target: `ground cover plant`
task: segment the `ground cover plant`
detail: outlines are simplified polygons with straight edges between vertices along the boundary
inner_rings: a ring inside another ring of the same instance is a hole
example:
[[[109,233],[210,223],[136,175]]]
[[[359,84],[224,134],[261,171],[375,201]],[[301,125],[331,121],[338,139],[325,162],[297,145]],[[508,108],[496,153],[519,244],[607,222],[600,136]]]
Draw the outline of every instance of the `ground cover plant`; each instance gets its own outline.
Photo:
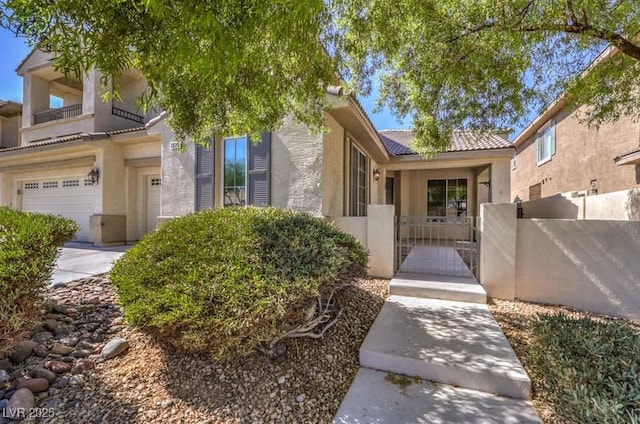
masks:
[[[0,356],[10,349],[16,341],[22,337],[39,316],[42,303],[42,291],[50,277],[56,260],[59,254],[59,246],[72,239],[78,230],[78,225],[71,220],[57,216],[17,211],[6,207],[0,207]]]
[[[325,221],[304,213],[270,208],[226,208],[198,212],[170,221],[129,250],[113,267],[109,277],[118,289],[119,300],[124,309],[125,320],[182,349],[206,353],[220,361],[239,355],[245,356],[259,350],[273,356],[282,355],[280,339],[303,336],[320,337],[340,317],[340,308],[335,301],[335,292],[355,278],[364,275],[368,255],[355,238],[340,231]]]
[[[534,403],[546,423],[640,423],[640,381],[638,374],[640,367],[640,328],[631,322],[576,311],[566,308],[494,300],[492,310],[533,381]]]

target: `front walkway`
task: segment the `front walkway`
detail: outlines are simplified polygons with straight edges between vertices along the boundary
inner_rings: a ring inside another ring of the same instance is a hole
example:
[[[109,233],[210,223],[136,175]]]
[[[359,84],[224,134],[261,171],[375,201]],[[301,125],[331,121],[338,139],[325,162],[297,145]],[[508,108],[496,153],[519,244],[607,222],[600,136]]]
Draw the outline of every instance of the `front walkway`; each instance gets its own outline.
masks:
[[[390,295],[360,348],[360,369],[335,418],[334,423],[541,423],[540,419],[529,401],[531,394],[531,382],[486,304],[486,292],[471,274],[466,272],[463,278],[437,275],[399,274],[390,283]],[[450,265],[429,263],[429,269],[442,269]],[[457,265],[461,259],[445,255],[439,259],[453,261]],[[411,377],[398,377],[396,373]]]
[[[108,247],[96,247],[89,243],[72,242],[66,244],[61,250],[61,254],[56,263],[54,271],[50,283],[53,286],[62,285],[74,280],[108,272],[111,268],[114,261],[124,254],[131,246],[127,245]]]

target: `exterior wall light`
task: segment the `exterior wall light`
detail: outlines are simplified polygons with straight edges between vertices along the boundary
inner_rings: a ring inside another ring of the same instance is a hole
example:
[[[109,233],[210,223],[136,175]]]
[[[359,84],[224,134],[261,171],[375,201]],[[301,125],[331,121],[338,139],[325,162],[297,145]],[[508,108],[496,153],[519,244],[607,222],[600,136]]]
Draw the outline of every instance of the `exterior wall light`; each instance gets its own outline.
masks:
[[[97,185],[98,183],[100,174],[98,169],[95,167],[94,166],[88,174],[87,173],[87,178],[90,180],[92,185]]]
[[[381,173],[379,169],[377,168],[376,167],[373,171],[373,177],[375,181],[378,181],[380,179]]]

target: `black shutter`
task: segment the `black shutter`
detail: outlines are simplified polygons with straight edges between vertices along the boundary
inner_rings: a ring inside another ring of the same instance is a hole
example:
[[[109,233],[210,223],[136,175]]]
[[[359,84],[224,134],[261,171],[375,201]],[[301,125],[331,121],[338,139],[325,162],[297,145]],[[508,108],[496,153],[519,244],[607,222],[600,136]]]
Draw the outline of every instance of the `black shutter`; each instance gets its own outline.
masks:
[[[210,139],[210,146],[204,147],[199,144],[196,145],[195,178],[196,183],[195,204],[196,211],[214,208],[214,141]]]
[[[249,139],[248,146],[248,173],[247,190],[248,192],[247,205],[262,206],[266,206],[270,205],[270,157],[271,133],[268,131],[262,133],[260,143],[254,145]]]

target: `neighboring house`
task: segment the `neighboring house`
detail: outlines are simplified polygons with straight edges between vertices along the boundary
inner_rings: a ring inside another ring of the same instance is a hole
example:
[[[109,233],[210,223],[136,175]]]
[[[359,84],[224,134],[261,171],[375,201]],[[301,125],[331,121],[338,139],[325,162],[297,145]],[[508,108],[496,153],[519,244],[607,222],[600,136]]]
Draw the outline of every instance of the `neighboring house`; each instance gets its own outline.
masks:
[[[512,184],[511,199],[533,200],[550,196],[560,193],[577,192],[576,195],[591,195],[608,193],[640,187],[640,123],[628,118],[621,118],[615,122],[592,128],[579,121],[578,116],[584,107],[573,110],[567,106],[565,100],[561,98],[539,116],[513,140],[513,144],[517,149],[512,168]]]
[[[6,148],[14,147],[19,145],[22,108],[21,104],[9,101],[0,100],[0,150]]]
[[[23,79],[23,102],[20,141],[0,150],[0,204],[24,210],[59,214],[76,220],[81,228],[76,240],[94,242],[98,244],[120,243],[137,240],[146,232],[155,228],[160,205],[160,136],[149,132],[151,114],[145,117],[136,113],[135,100],[146,88],[146,81],[135,71],[126,72],[119,83],[122,91],[122,102],[103,102],[99,71],[94,71],[81,77],[68,79],[54,68],[50,55],[34,49],[15,70]],[[54,101],[62,107],[52,107]]]
[[[138,115],[134,100],[147,88],[144,79],[134,71],[127,72],[119,83],[123,102],[104,102],[99,72],[94,71],[80,78],[66,79],[53,68],[50,56],[36,50],[22,62],[16,71],[24,78],[24,101],[20,144],[0,150],[0,204],[26,210],[61,214],[77,221],[82,227],[77,239],[101,244],[133,242],[156,227],[158,221],[212,207],[256,205],[299,209],[337,222],[344,217],[366,217],[371,205],[394,204],[395,214],[457,218],[478,216],[480,202],[509,202],[511,144],[501,135],[455,132],[450,150],[426,161],[409,148],[414,135],[409,131],[377,131],[358,102],[334,86],[326,91],[330,107],[324,116],[327,132],[314,134],[305,126],[288,118],[278,130],[264,132],[255,145],[245,136],[216,137],[209,147],[179,142],[163,120],[164,115]],[[362,219],[352,233],[362,234]],[[57,99],[57,107],[52,107],[52,96]]]

